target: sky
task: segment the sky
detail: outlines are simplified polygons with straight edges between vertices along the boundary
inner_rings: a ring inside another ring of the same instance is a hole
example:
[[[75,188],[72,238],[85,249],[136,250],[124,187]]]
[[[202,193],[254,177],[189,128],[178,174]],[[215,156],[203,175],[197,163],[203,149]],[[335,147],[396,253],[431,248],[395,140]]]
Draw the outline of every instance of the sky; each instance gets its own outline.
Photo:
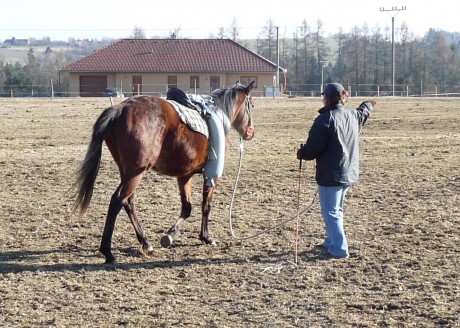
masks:
[[[256,38],[270,21],[279,28],[280,37],[291,37],[305,19],[312,29],[316,28],[319,19],[323,23],[324,36],[337,33],[341,27],[344,33],[350,32],[355,27],[362,27],[366,24],[371,32],[378,28],[384,32],[385,28],[391,28],[393,16],[396,38],[400,25],[405,23],[416,37],[423,37],[430,28],[455,32],[460,32],[458,17],[460,10],[460,1],[450,0],[427,1],[413,0],[350,0],[346,1],[334,0],[319,1],[297,0],[263,1],[249,0],[196,0],[192,1],[176,0],[136,0],[132,1],[110,0],[15,0],[6,2],[2,6],[2,16],[0,22],[0,41],[14,37],[20,39],[50,37],[52,41],[59,40],[66,41],[70,38],[80,39],[127,38],[132,34],[135,27],[142,29],[147,38],[168,36],[174,31],[179,30],[179,37],[192,38],[207,38],[212,35],[217,36],[220,28],[229,29],[234,21],[240,32],[239,39]],[[406,10],[392,11],[381,11],[381,8],[388,10],[393,8]]]

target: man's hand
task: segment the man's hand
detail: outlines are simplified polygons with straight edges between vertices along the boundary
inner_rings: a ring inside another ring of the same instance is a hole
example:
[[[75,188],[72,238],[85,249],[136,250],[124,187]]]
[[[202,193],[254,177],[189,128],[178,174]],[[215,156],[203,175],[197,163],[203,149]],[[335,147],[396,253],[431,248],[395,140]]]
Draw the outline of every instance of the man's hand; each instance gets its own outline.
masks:
[[[302,158],[302,151],[303,150],[299,149],[297,151],[297,159],[301,160]]]

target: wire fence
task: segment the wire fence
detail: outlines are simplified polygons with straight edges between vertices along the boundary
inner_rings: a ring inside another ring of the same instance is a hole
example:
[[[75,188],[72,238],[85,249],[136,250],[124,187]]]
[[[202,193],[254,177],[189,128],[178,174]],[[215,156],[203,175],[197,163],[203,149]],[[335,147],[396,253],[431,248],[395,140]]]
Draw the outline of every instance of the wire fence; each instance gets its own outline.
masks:
[[[421,84],[417,85],[409,84],[390,85],[368,84],[344,84],[345,89],[347,90],[350,97],[383,97],[387,96],[408,97],[460,97],[460,85],[425,85]],[[297,84],[287,88],[284,93],[289,96],[319,97],[325,85],[313,85]]]
[[[414,85],[406,84],[394,85],[358,84],[344,85],[350,97],[385,97],[389,96],[404,97],[460,97],[460,85]],[[78,87],[70,87],[65,90],[61,86],[41,85],[28,86],[20,85],[12,85],[0,87],[0,97],[5,98],[59,97],[100,97],[109,96],[102,90],[99,92],[70,92],[69,90],[81,89]],[[287,88],[281,87],[279,91],[275,94],[267,92],[267,88],[260,86],[251,93],[256,97],[276,97],[280,96],[295,97],[320,97],[323,89],[326,85],[314,84],[304,84],[290,85],[288,84]],[[128,97],[139,94],[160,96],[165,97],[169,85],[165,84],[158,85],[143,84],[142,88],[125,85],[126,90],[121,90],[119,97]],[[188,85],[176,85],[187,93],[211,94],[211,90],[195,90]],[[142,92],[133,92],[132,90],[142,90]]]

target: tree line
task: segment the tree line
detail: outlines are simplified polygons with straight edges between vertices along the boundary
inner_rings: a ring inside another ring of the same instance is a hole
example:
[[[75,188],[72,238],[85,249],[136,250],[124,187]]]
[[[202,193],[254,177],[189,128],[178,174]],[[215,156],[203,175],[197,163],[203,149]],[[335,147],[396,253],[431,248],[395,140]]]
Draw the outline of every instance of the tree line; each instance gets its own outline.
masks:
[[[19,61],[13,62],[7,62],[0,57],[0,97],[11,96],[17,97],[30,96],[50,96],[52,91],[58,94],[67,94],[69,82],[68,74],[60,74],[59,69],[82,57],[87,55],[115,40],[107,39],[92,41],[77,42],[77,40],[71,38],[66,44],[61,41],[51,42],[48,37],[41,40],[32,40],[28,50],[26,63],[24,64]],[[44,51],[39,53],[35,53],[34,46],[45,47]],[[54,45],[65,50],[53,51]]]
[[[451,33],[430,29],[423,38],[415,38],[405,23],[400,26],[398,40],[394,42],[394,78],[393,74],[393,46],[391,29],[370,28],[366,25],[354,28],[347,34],[341,30],[332,37],[325,38],[322,22],[318,21],[313,29],[304,20],[292,36],[281,35],[276,27],[270,19],[257,40],[257,53],[275,63],[279,62],[280,67],[287,70],[287,90],[303,92],[308,95],[318,91],[322,76],[324,83],[339,82],[349,87],[359,95],[381,92],[391,93],[393,87],[398,93],[406,93],[409,89],[411,94],[429,93],[460,95],[460,32]]]
[[[335,35],[326,37],[320,19],[313,28],[304,20],[291,36],[286,31],[282,31],[269,19],[256,40],[240,40],[238,27],[235,19],[229,28],[220,28],[217,35],[210,34],[209,38],[229,38],[247,47],[280,66],[283,70],[280,76],[280,83],[290,92],[303,95],[319,95],[321,83],[339,82],[348,87],[357,95],[375,94],[379,92],[389,94],[394,86],[398,94],[410,90],[410,94],[430,93],[447,94],[460,94],[460,32],[451,33],[430,29],[424,37],[416,38],[404,23],[399,28],[398,39],[394,43],[394,78],[393,74],[393,54],[392,31],[388,28],[369,28],[366,24],[361,27],[356,27],[346,34],[341,30]],[[15,95],[49,95],[51,89],[56,92],[68,92],[68,76],[59,74],[59,69],[103,46],[116,40],[105,39],[98,42],[87,43],[91,46],[73,48],[66,51],[53,51],[51,46],[47,47],[45,52],[37,56],[32,45],[28,53],[26,64],[4,62],[0,58],[0,96]],[[129,38],[146,38],[145,33],[141,28],[136,26]],[[185,38],[178,28],[172,34],[177,38]]]

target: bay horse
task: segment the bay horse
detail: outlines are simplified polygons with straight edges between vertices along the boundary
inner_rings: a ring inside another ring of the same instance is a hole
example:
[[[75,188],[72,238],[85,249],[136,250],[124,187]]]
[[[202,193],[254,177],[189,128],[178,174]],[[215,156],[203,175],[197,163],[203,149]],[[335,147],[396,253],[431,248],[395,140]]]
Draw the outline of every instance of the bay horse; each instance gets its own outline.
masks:
[[[136,236],[144,251],[152,252],[153,248],[148,240],[141,224],[138,219],[134,202],[136,189],[147,171],[154,170],[160,174],[176,177],[180,193],[181,209],[179,218],[160,240],[161,247],[169,247],[178,236],[185,221],[191,214],[191,195],[192,177],[201,171],[207,158],[209,143],[205,135],[191,130],[181,120],[172,105],[162,97],[138,95],[105,109],[98,118],[93,127],[92,137],[84,159],[76,173],[76,179],[74,185],[76,192],[75,210],[83,215],[89,206],[93,193],[94,184],[100,167],[103,143],[105,142],[118,168],[120,176],[120,183],[111,197],[99,250],[105,257],[105,264],[118,264],[111,250],[112,238],[117,216],[123,207],[134,228]],[[253,104],[250,92],[254,87],[254,81],[247,86],[237,83],[230,88],[214,90],[211,94],[216,110],[227,116],[232,125],[244,140],[251,140],[254,135],[251,111]],[[203,188],[201,229],[198,237],[204,244],[216,245],[208,232],[208,222],[214,189],[217,183],[210,185],[204,178]]]

